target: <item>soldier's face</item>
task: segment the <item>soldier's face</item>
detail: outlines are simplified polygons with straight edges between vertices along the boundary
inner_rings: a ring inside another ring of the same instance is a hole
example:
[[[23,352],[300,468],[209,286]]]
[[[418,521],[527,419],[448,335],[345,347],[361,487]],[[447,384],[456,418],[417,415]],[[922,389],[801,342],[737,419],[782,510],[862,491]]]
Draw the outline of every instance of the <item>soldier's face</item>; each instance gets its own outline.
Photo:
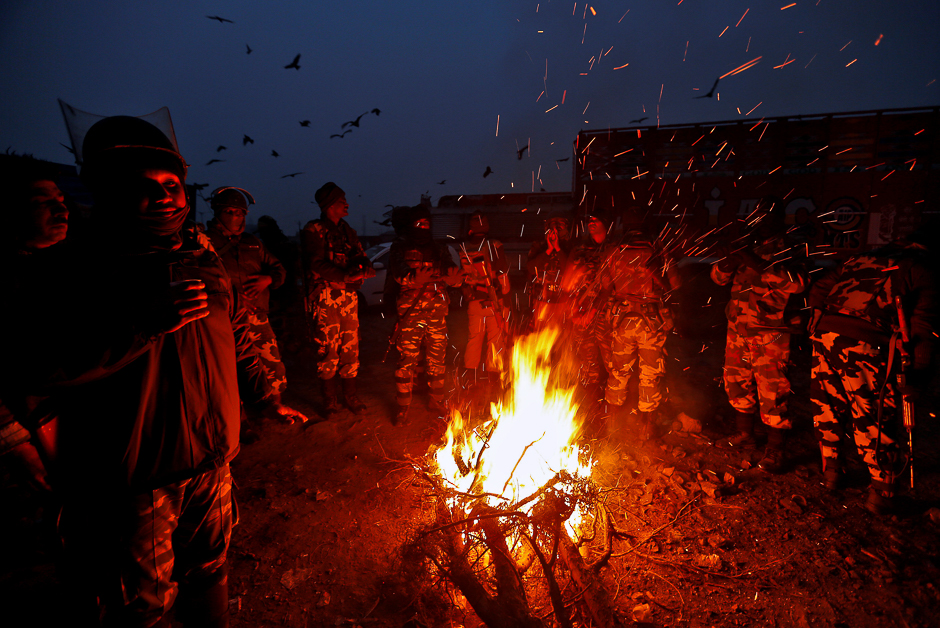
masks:
[[[61,241],[66,238],[68,227],[68,210],[65,204],[63,195],[54,181],[37,181],[30,184],[30,195],[28,213],[25,226],[24,243],[27,248],[38,249],[46,248]]]
[[[606,238],[606,229],[602,221],[595,217],[591,217],[587,224],[588,233],[594,241],[600,243]]]
[[[344,217],[348,216],[348,204],[345,198],[340,198],[332,203],[332,204],[325,209],[325,216],[332,222],[337,223]]]
[[[223,207],[216,213],[216,217],[225,229],[232,235],[239,235],[243,233],[245,228],[247,210],[239,207]]]
[[[430,229],[430,221],[425,218],[414,221],[413,227],[417,229],[423,229],[425,230]]]
[[[167,170],[149,169],[139,172],[140,177],[135,187],[137,192],[138,214],[156,218],[163,216],[169,217],[187,205],[185,190],[182,182],[176,174]]]

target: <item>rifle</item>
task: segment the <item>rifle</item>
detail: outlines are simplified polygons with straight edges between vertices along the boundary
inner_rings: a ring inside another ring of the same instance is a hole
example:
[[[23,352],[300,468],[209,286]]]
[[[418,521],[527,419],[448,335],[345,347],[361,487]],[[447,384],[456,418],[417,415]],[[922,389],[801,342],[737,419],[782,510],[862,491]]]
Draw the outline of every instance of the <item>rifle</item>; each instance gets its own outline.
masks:
[[[471,274],[476,282],[482,283],[485,287],[487,292],[487,297],[483,302],[493,309],[501,335],[508,339],[510,337],[508,323],[503,313],[503,309],[493,284],[488,273],[485,272],[482,277],[472,261],[466,248],[466,245],[462,243],[461,246],[464,255],[461,261],[466,260]],[[484,266],[488,266],[488,259],[484,256],[483,260]]]
[[[913,442],[914,416],[914,404],[909,392],[904,392],[907,388],[907,375],[911,366],[911,361],[907,346],[910,341],[910,334],[909,329],[902,306],[900,296],[896,296],[895,301],[899,322],[899,329],[902,341],[898,346],[900,357],[900,368],[897,374],[898,393],[901,397],[903,423],[908,433],[910,457],[909,461],[910,469],[910,484],[912,491],[914,487],[914,478],[913,461],[914,457]]]

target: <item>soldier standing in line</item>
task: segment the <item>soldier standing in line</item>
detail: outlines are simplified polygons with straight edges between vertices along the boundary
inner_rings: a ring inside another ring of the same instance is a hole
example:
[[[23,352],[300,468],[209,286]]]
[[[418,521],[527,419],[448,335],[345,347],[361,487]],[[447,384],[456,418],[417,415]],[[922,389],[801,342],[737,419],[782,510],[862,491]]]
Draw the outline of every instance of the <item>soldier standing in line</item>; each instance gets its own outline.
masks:
[[[809,305],[815,310],[812,326],[813,361],[810,394],[815,407],[814,423],[822,454],[825,482],[830,491],[840,488],[843,478],[841,449],[846,438],[845,422],[852,421],[855,445],[870,471],[871,483],[866,508],[877,515],[892,510],[898,475],[911,460],[897,443],[903,429],[898,410],[901,405],[898,394],[908,399],[926,382],[936,335],[937,293],[935,279],[926,262],[928,230],[923,228],[910,237],[896,241],[884,248],[851,258],[819,280],[810,290]],[[911,357],[911,371],[905,374],[907,389],[898,390],[894,382],[902,356],[891,355],[902,346]],[[905,343],[899,329],[908,329],[909,342]]]
[[[582,388],[583,402],[587,404],[589,416],[594,415],[602,403],[604,395],[600,385],[603,369],[598,340],[597,298],[601,290],[601,270],[610,255],[610,246],[607,238],[608,218],[604,211],[594,210],[587,214],[583,240],[571,253],[563,275],[562,290],[570,300],[568,307],[573,324],[573,342],[571,346],[579,369],[577,379]]]
[[[399,244],[400,254],[390,259],[389,272],[400,287],[397,299],[398,321],[396,345],[399,352],[399,360],[395,375],[397,391],[397,411],[394,423],[403,424],[407,419],[407,413],[411,402],[414,372],[418,361],[420,348],[424,342],[426,355],[428,384],[430,392],[429,409],[442,415],[447,411],[444,386],[447,337],[446,317],[450,301],[447,288],[459,285],[462,278],[446,246],[434,243],[432,239],[429,208],[420,205],[410,209],[411,226]]]
[[[282,264],[268,251],[258,238],[244,231],[249,204],[254,204],[254,198],[244,189],[232,187],[221,187],[212,192],[209,202],[215,217],[208,223],[206,233],[225,267],[234,289],[238,294],[246,309],[253,342],[258,351],[268,381],[275,393],[281,395],[287,388],[286,370],[282,362],[276,337],[269,321],[269,293],[283,284],[286,277],[286,271]]]
[[[625,403],[629,378],[638,364],[638,416],[644,441],[656,436],[657,411],[664,400],[665,348],[666,335],[675,327],[672,315],[665,302],[680,283],[676,264],[664,259],[654,248],[653,244],[640,230],[626,234],[624,245],[617,246],[601,270],[602,291],[597,302],[605,308],[598,321],[598,338],[601,352],[608,374],[605,398],[611,415]]]
[[[322,213],[319,219],[308,222],[301,234],[306,266],[307,284],[312,305],[316,339],[318,347],[318,375],[322,382],[326,414],[333,415],[339,411],[339,388],[336,375],[342,380],[343,396],[347,407],[357,415],[367,408],[358,398],[355,383],[359,365],[358,353],[359,331],[357,290],[364,279],[376,275],[370,261],[365,255],[356,233],[343,218],[348,215],[348,204],[343,190],[333,182],[328,182],[316,192],[315,199]]]
[[[755,446],[753,431],[757,411],[768,432],[767,446],[758,466],[768,472],[779,473],[784,469],[786,436],[792,424],[786,413],[790,386],[787,374],[790,351],[790,332],[784,319],[784,312],[789,296],[803,292],[808,282],[802,271],[781,261],[786,257],[777,255],[785,249],[783,226],[777,222],[771,211],[767,209],[751,220],[757,225],[749,242],[737,245],[736,249],[711,266],[711,278],[718,285],[732,284],[731,297],[726,309],[728,322],[724,369],[724,385],[731,405],[736,412],[736,434],[723,443],[731,447],[751,448]]]
[[[470,216],[468,237],[460,248],[461,267],[465,278],[465,293],[468,299],[468,338],[464,353],[464,366],[471,380],[477,379],[477,370],[480,366],[484,347],[489,347],[485,364],[491,369],[496,368],[495,358],[508,343],[508,326],[502,296],[509,293],[508,261],[505,256],[501,242],[487,237],[489,230],[489,221],[484,213],[477,211]]]
[[[562,275],[570,253],[569,235],[570,237],[569,221],[564,215],[554,214],[545,219],[544,227],[545,237],[533,243],[528,254],[526,267],[533,304],[532,320],[530,325],[531,329],[538,329],[547,324],[563,325],[565,321],[565,305],[560,287]]]

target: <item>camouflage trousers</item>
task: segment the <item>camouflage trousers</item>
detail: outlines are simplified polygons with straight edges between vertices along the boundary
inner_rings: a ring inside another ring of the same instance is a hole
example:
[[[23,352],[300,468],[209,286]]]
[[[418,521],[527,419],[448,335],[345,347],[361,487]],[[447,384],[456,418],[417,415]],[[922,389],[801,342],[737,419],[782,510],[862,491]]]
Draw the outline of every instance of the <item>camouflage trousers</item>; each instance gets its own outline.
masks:
[[[78,615],[96,613],[101,617],[103,626],[149,627],[161,623],[179,597],[178,619],[188,612],[194,624],[208,625],[207,617],[225,617],[227,612],[227,568],[226,559],[233,523],[232,481],[229,465],[147,492],[122,498],[107,499],[99,495],[65,502],[62,521],[67,588],[75,598]],[[86,625],[78,618],[74,625]],[[215,596],[205,594],[213,588]]]
[[[663,398],[663,379],[665,372],[664,348],[666,333],[661,329],[652,329],[647,320],[638,314],[621,311],[622,306],[615,303],[608,307],[601,318],[597,335],[600,351],[608,373],[605,399],[611,405],[622,406],[626,399],[628,384],[634,367],[638,365],[638,412],[652,412],[658,408]]]
[[[317,370],[319,379],[331,379],[338,373],[341,378],[356,378],[359,365],[358,355],[359,343],[358,300],[356,292],[339,289],[324,288],[316,297],[314,304],[314,313],[315,339],[318,350],[318,361]]]
[[[399,324],[399,333],[396,347],[399,352],[399,359],[395,375],[398,406],[408,406],[411,402],[414,375],[418,365],[420,350],[423,344],[425,350],[428,384],[432,398],[440,402],[444,400],[445,364],[447,344],[447,334],[446,319],[448,308],[447,304],[438,302],[423,308],[417,307],[407,313],[403,312]]]
[[[250,329],[250,335],[255,346],[258,350],[264,372],[267,379],[275,393],[282,394],[286,389],[287,385],[286,370],[281,359],[280,352],[274,332],[266,314],[260,314],[249,311],[248,318]]]
[[[588,388],[600,384],[603,368],[603,360],[600,349],[599,334],[602,326],[600,320],[602,316],[598,315],[584,327],[573,325],[571,351],[578,366],[578,380],[582,386]]]
[[[787,374],[790,349],[790,332],[768,330],[744,332],[732,324],[728,325],[724,369],[724,384],[730,404],[735,410],[744,413],[752,413],[759,408],[760,417],[763,423],[769,427],[784,429],[791,429],[791,421],[786,415],[788,397],[791,389]]]
[[[497,363],[494,356],[502,351],[505,345],[505,339],[493,308],[485,306],[481,301],[470,301],[468,305],[468,338],[464,353],[464,366],[468,369],[476,369],[480,366],[484,347],[488,348],[486,363],[487,368],[495,369]]]
[[[877,418],[880,390],[886,376],[886,355],[884,349],[832,332],[812,337],[813,358],[810,394],[815,407],[814,426],[825,462],[839,459],[842,443],[846,440],[845,423],[850,420],[853,426],[855,444],[860,455],[868,467],[873,480],[890,484],[895,480],[894,471],[881,468],[876,459],[876,444],[879,440]],[[890,378],[885,388],[882,429],[880,435],[880,450],[896,458],[899,448],[896,437],[903,426],[897,415],[895,390]]]

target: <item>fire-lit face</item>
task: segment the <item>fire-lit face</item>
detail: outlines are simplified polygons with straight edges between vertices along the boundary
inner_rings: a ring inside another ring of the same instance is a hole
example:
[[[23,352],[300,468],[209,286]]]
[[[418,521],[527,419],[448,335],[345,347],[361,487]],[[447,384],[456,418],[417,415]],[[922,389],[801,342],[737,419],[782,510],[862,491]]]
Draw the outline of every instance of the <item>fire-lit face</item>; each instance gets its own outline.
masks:
[[[606,229],[602,221],[596,217],[592,216],[588,219],[587,228],[588,233],[594,241],[600,243],[606,238]]]
[[[63,194],[54,181],[37,181],[30,184],[30,195],[27,220],[25,225],[24,244],[27,248],[36,249],[46,248],[65,239],[68,228],[68,212]]]
[[[139,186],[137,190],[137,196],[135,200],[139,214],[157,218],[163,216],[168,217],[185,207],[187,203],[184,185],[175,173],[160,169],[147,169],[140,172]]]
[[[417,229],[421,229],[425,230],[430,229],[430,220],[426,218],[423,218],[415,221],[414,220],[413,227]]]
[[[232,235],[241,235],[245,229],[247,210],[240,207],[220,207],[215,215],[216,218],[226,230]]]
[[[327,219],[334,223],[338,223],[344,217],[348,216],[348,203],[343,196],[335,201],[324,210]]]

